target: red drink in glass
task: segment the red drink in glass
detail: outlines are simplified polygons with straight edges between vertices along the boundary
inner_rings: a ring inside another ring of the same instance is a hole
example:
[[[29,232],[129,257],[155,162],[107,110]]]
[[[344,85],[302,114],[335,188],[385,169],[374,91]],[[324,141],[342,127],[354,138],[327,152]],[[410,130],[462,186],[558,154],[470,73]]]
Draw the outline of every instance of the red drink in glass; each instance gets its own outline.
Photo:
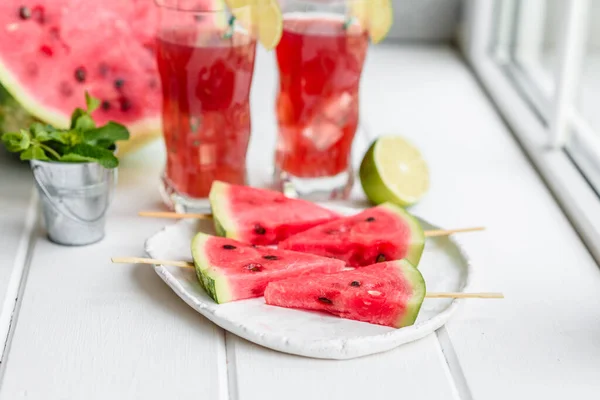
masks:
[[[368,34],[357,25],[340,18],[321,16],[307,16],[295,13],[285,16],[283,36],[276,50],[279,69],[280,83],[277,101],[277,115],[279,131],[276,155],[276,164],[279,176],[284,175],[302,192],[324,191],[328,198],[345,197],[352,184],[351,148],[359,121],[359,83],[368,45]]]
[[[173,27],[163,28],[157,39],[157,57],[163,92],[163,133],[167,154],[167,159],[162,188],[166,203],[173,208],[183,211],[192,208],[206,208],[208,195],[213,181],[218,180],[238,184],[246,184],[246,154],[251,132],[249,97],[254,65],[256,43],[253,38],[230,27],[226,30],[215,29],[210,26],[211,18],[194,18]]]

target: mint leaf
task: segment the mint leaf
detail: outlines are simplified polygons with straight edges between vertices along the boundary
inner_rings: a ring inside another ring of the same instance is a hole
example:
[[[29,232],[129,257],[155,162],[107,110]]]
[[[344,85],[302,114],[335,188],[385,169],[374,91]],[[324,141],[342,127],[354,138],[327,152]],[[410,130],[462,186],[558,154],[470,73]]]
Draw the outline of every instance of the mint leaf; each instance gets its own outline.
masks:
[[[96,125],[92,117],[84,110],[80,108],[76,108],[71,117],[71,129],[76,129],[82,132],[96,128]]]
[[[60,159],[60,161],[71,162],[96,162],[108,169],[117,167],[119,163],[118,160],[110,150],[97,147],[89,144],[81,143],[66,150],[67,154],[63,155]]]
[[[32,124],[29,130],[31,133],[33,138],[38,142],[46,142],[54,139],[51,137],[50,132],[47,131],[46,126],[45,126],[37,122]]]
[[[33,145],[25,150],[25,151],[21,153],[20,158],[22,160],[38,160],[49,161],[49,159],[42,148],[41,147],[37,145]]]
[[[68,146],[72,146],[71,147],[83,142],[83,133],[78,130],[74,129],[71,129],[73,130],[66,131],[61,134],[61,135]]]
[[[112,151],[113,151],[117,148],[116,147],[114,142],[110,140],[100,139],[95,144],[95,146],[111,150]]]
[[[74,129],[77,121],[81,116],[86,114],[86,111],[80,108],[76,108],[73,112],[71,116],[71,126],[70,124],[71,129]]]
[[[88,113],[91,113],[95,111],[99,107],[101,103],[99,99],[92,97],[86,90],[85,94],[86,104]]]
[[[52,131],[54,132],[49,132],[48,135],[50,139],[65,145],[71,144],[72,145],[77,144],[75,143],[71,143],[73,134],[69,131]],[[76,134],[75,137],[77,136]]]
[[[109,141],[114,142],[120,140],[127,140],[130,136],[129,132],[126,127],[120,124],[111,121],[102,127],[91,130],[84,133],[84,141],[91,144],[96,144],[100,141]]]
[[[73,128],[81,132],[85,132],[96,128],[96,125],[94,121],[90,115],[86,114],[79,116],[75,121]]]
[[[23,130],[19,132],[6,133],[2,135],[2,140],[5,146],[9,152],[20,152],[25,150],[29,147],[31,142],[30,137],[27,131]]]

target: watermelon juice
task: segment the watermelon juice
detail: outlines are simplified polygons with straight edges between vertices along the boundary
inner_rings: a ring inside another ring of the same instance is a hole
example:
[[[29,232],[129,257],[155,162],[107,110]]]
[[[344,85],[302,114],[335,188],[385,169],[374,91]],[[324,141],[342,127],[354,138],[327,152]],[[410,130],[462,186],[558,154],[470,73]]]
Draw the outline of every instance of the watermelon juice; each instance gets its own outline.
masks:
[[[180,29],[160,33],[157,42],[157,57],[163,92],[163,132],[167,155],[166,169],[163,178],[163,188],[172,202],[177,203],[179,199],[207,199],[213,181],[218,180],[236,184],[246,184],[246,153],[251,131],[249,97],[253,73],[255,54],[255,39],[238,31],[224,40],[222,32],[201,32]]]
[[[279,130],[276,154],[277,180],[282,174],[297,180],[327,178],[342,176],[341,190],[347,192],[352,183],[352,175],[350,157],[352,143],[357,129],[359,117],[359,84],[368,44],[368,34],[356,24],[349,24],[341,18],[297,15],[293,13],[284,17],[284,32],[276,50],[279,69],[279,90],[276,107]],[[331,197],[336,197],[335,193],[327,193]]]

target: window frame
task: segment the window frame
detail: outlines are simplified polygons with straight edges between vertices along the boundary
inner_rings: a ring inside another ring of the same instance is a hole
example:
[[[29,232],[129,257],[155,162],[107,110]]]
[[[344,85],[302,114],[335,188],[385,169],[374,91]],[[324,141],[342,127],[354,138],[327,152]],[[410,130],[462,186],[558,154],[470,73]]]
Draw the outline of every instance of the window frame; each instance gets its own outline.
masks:
[[[584,54],[577,53],[586,47],[580,36],[584,28],[576,25],[585,14],[589,0],[565,2],[567,22],[557,48],[563,60],[558,62],[557,74],[557,96],[549,97],[548,86],[534,61],[526,56],[523,65],[517,67],[508,63],[500,63],[492,45],[498,31],[496,0],[466,0],[464,18],[459,37],[459,45],[474,72],[544,181],[600,266],[600,198],[582,171],[582,163],[576,163],[564,145],[569,130],[577,133],[577,140],[581,140],[584,147],[597,146],[599,142],[593,131],[568,102],[576,85],[572,78],[572,71],[580,67],[576,64],[581,61]],[[525,47],[515,52],[527,51],[541,39],[540,25],[519,34],[531,36],[519,41]],[[540,110],[540,102],[532,99],[532,93],[526,94],[523,90],[537,92],[538,98],[552,100],[541,106],[549,108],[549,122],[543,118],[544,110]],[[527,0],[527,14],[544,0]],[[534,83],[530,76],[538,77]],[[505,2],[516,0],[501,0]],[[520,85],[515,83],[520,79]]]

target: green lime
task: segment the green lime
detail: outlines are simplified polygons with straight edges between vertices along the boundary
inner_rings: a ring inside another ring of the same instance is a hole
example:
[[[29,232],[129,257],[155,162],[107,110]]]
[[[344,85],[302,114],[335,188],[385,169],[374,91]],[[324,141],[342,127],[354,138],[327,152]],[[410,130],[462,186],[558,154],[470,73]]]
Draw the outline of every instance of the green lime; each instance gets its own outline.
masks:
[[[368,199],[375,204],[391,202],[407,208],[420,200],[429,188],[429,173],[427,165],[419,150],[400,136],[382,136],[373,142],[363,158],[359,173],[362,187]]]

